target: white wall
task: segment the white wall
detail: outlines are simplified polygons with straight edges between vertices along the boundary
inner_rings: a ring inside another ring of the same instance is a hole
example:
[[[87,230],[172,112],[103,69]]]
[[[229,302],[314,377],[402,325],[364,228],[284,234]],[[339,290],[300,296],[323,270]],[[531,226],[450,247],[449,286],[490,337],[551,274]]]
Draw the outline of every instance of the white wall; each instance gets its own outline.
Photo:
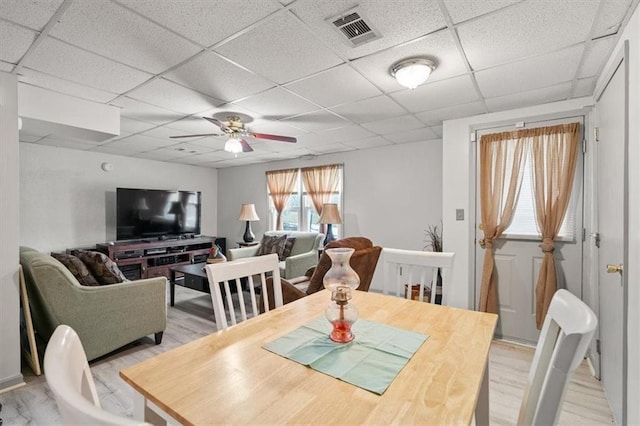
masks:
[[[217,230],[217,173],[215,169],[140,159],[26,143],[20,143],[20,244],[38,249],[45,252],[115,240],[115,210],[116,188],[121,187],[202,191],[202,235],[215,235]],[[113,171],[105,172],[100,167],[103,162],[113,163]]]
[[[534,119],[543,119],[565,113],[587,113],[583,107],[593,105],[591,96],[567,101],[551,103],[532,107],[475,116],[461,119],[446,121],[443,124],[443,221],[446,232],[444,236],[444,250],[456,252],[454,275],[448,301],[449,305],[474,310],[474,260],[475,186],[474,145],[470,141],[470,135],[475,129],[501,125],[514,124],[518,121],[530,121]],[[464,209],[465,221],[455,221],[455,209]]]
[[[19,218],[18,195],[18,122],[17,77],[0,71],[0,343],[0,390],[24,382],[21,374],[20,353],[19,316],[18,245],[19,241],[18,226]]]
[[[627,358],[628,362],[627,379],[627,425],[640,425],[640,405],[638,401],[640,394],[640,341],[640,285],[640,169],[638,165],[640,161],[640,8],[636,8],[635,12],[625,28],[612,56],[606,66],[605,70],[609,68],[613,59],[625,41],[629,41],[629,70],[628,74],[629,84],[629,150],[628,154],[629,168],[629,237],[628,258],[624,265],[628,288],[628,318],[627,329],[628,337]],[[598,82],[597,87],[601,85],[602,76]]]
[[[439,140],[382,147],[320,156],[308,161],[298,159],[222,169],[218,173],[219,218],[218,223],[219,235],[227,237],[228,247],[233,247],[241,238],[244,231],[244,223],[237,220],[241,203],[254,203],[260,220],[251,224],[257,239],[267,230],[268,207],[265,172],[270,170],[338,163],[344,164],[344,236],[364,236],[370,238],[375,244],[386,247],[422,250],[424,245],[424,230],[431,224],[440,224],[442,208],[442,144]]]

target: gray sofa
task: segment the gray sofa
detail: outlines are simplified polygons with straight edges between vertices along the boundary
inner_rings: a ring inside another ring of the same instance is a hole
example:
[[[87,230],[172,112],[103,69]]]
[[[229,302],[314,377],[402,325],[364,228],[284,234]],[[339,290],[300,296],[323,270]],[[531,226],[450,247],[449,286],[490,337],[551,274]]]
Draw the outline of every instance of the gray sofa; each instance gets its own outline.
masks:
[[[290,254],[285,260],[280,262],[280,274],[282,278],[290,278],[302,276],[310,268],[314,266],[318,263],[319,255],[318,250],[322,241],[324,238],[324,234],[313,232],[289,231],[268,231],[263,235],[270,236],[277,236],[285,234],[296,239]],[[256,246],[228,249],[229,260],[256,256],[258,252],[260,245]]]
[[[161,342],[162,334],[166,327],[166,278],[161,277],[101,286],[82,286],[65,266],[51,256],[26,247],[20,247],[20,262],[24,271],[26,286],[32,313],[34,327],[36,334],[47,342],[58,324],[66,324],[73,328],[79,336],[88,359],[92,360],[145,336],[155,333],[156,345]]]

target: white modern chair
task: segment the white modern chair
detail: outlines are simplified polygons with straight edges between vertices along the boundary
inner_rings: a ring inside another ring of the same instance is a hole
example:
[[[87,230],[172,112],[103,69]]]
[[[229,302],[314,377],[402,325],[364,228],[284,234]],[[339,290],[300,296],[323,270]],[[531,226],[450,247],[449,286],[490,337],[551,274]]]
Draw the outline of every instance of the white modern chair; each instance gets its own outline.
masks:
[[[431,252],[399,249],[383,248],[382,253],[383,269],[384,273],[383,282],[383,294],[392,294],[401,297],[411,298],[411,290],[405,291],[405,285],[412,285],[419,284],[419,300],[424,301],[425,287],[431,286],[430,302],[434,304],[436,295],[436,286],[439,268],[441,269],[442,279],[442,305],[446,304],[446,298],[453,266],[455,254],[448,252]]]
[[[73,425],[117,425],[130,426],[148,425],[148,423],[139,422],[129,418],[116,415],[103,410],[100,404],[93,379],[83,347],[77,334],[72,328],[66,325],[59,325],[54,332],[50,339],[45,352],[44,361],[44,370],[47,383],[54,395],[60,412],[66,424]]]
[[[597,325],[597,319],[592,310],[578,298],[566,290],[560,289],[554,295],[547,313],[536,349],[530,371],[528,380],[519,414],[518,425],[523,426],[532,425],[547,426],[556,424],[564,396],[571,374],[578,366],[582,362]]]
[[[231,325],[236,325],[236,309],[240,309],[241,321],[248,319],[245,305],[244,294],[242,290],[242,279],[246,279],[248,283],[248,289],[253,316],[257,316],[259,312],[255,289],[254,276],[259,275],[262,294],[267,294],[266,277],[269,272],[273,280],[274,298],[276,308],[283,305],[283,300],[279,266],[277,253],[268,255],[247,258],[207,265],[206,270],[208,278],[217,330],[223,330],[229,327],[225,307],[225,300],[228,308]],[[237,297],[237,304],[232,296],[230,282],[235,285]],[[263,297],[264,307],[264,312],[269,312],[267,297]]]

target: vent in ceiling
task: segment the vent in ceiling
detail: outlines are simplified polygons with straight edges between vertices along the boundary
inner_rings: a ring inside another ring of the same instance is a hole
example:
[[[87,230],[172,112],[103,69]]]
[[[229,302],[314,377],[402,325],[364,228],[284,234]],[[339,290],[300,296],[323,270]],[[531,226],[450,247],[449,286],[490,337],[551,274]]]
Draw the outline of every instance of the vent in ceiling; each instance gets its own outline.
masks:
[[[327,20],[338,31],[343,35],[352,46],[359,46],[365,43],[372,41],[381,37],[379,33],[371,23],[367,21],[358,7],[356,7],[336,17],[331,18]]]

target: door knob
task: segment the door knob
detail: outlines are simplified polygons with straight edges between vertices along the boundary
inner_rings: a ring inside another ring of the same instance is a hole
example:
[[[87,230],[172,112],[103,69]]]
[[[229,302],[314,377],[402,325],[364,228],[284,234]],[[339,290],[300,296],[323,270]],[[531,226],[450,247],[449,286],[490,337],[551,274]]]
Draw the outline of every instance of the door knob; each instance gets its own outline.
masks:
[[[623,271],[623,266],[622,264],[618,265],[608,264],[606,265],[607,269],[607,273],[622,273]]]

